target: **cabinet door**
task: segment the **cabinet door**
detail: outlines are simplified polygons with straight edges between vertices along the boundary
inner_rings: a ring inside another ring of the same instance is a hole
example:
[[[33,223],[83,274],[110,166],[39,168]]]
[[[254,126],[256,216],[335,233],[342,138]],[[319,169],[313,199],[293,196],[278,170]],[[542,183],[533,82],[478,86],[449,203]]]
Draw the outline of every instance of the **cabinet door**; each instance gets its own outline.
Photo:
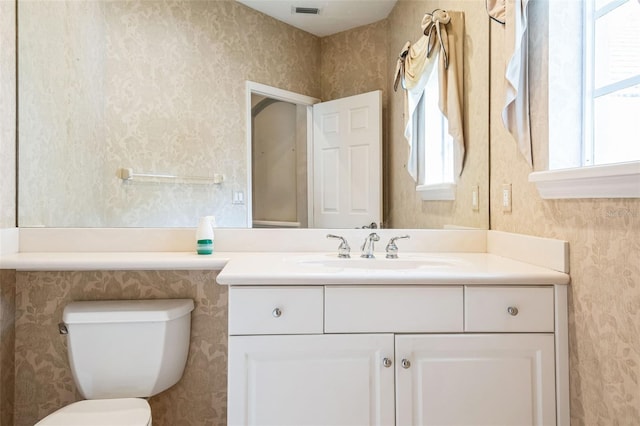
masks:
[[[242,425],[304,426],[309,425],[351,425],[394,425],[394,366],[382,362],[386,357],[393,363],[394,341],[392,334],[363,335],[327,335],[233,336],[229,337],[228,380],[228,422],[229,426]]]
[[[500,335],[481,334],[477,335],[406,335],[396,337],[397,426],[422,425],[458,425],[463,426],[484,425],[524,426],[529,425],[555,425],[555,397],[554,342],[552,334],[508,334]]]

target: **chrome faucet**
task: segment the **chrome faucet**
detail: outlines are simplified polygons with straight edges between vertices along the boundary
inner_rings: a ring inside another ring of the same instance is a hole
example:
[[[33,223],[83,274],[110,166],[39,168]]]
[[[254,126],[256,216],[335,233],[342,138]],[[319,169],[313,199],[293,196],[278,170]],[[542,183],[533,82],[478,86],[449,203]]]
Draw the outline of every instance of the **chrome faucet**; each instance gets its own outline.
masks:
[[[370,233],[366,238],[361,248],[362,252],[361,257],[364,258],[374,258],[374,242],[380,241],[380,237],[375,233]]]
[[[411,237],[408,235],[402,235],[404,236],[392,237],[386,247],[386,258],[389,259],[397,259],[398,257],[397,252],[398,254],[398,248],[395,242],[396,240],[401,239],[407,239]]]
[[[338,257],[341,258],[350,258],[350,247],[348,243],[344,237],[336,235],[331,234],[327,234],[326,238],[333,238],[342,240],[338,248]]]

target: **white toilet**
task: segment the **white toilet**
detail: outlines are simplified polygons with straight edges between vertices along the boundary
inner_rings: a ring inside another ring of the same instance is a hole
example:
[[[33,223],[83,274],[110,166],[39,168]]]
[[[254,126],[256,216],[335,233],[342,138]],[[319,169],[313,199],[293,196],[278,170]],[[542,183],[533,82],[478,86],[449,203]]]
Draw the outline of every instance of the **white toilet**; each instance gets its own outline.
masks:
[[[148,426],[152,424],[150,406],[144,398],[158,394],[177,383],[182,376],[186,364],[190,337],[191,311],[195,308],[191,299],[173,299],[169,300],[133,300],[73,302],[65,307],[60,332],[67,333],[68,355],[74,379],[80,392],[86,400],[73,403],[60,409],[38,422],[35,426],[114,426],[118,425],[137,426]]]

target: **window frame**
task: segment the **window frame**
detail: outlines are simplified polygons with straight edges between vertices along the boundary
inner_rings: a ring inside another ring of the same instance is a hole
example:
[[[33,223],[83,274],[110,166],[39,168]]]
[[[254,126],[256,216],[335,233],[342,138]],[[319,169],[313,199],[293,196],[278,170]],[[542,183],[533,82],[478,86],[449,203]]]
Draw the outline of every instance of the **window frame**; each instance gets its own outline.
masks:
[[[529,181],[535,184],[543,199],[596,198],[640,198],[640,161],[623,162],[607,164],[593,165],[593,154],[595,147],[593,111],[594,100],[598,97],[634,86],[640,82],[640,75],[614,82],[599,88],[595,88],[595,30],[596,20],[631,0],[611,0],[597,11],[594,10],[595,0],[584,0],[582,25],[584,30],[582,39],[583,49],[583,92],[581,96],[582,110],[582,138],[580,150],[580,165],[575,167],[534,172],[529,175]]]

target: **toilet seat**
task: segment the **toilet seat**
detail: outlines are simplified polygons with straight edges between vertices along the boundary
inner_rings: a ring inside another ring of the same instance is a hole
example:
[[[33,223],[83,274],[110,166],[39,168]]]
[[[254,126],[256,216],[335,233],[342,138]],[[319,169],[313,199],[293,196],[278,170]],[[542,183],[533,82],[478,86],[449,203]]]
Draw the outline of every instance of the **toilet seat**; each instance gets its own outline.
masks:
[[[138,398],[122,398],[120,399],[109,399],[87,400],[79,401],[66,406],[60,409],[38,422],[35,426],[127,426],[151,426],[151,412],[149,404],[146,400]]]

